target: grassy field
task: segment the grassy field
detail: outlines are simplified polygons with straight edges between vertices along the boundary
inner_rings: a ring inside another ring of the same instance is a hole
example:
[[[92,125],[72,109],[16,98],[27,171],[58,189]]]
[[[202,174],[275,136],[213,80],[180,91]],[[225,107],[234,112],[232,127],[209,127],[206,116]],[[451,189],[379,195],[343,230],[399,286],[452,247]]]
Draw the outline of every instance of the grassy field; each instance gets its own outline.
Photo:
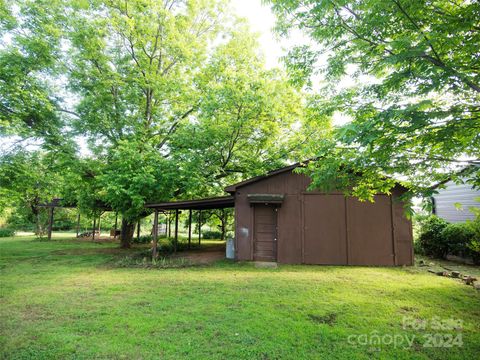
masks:
[[[250,264],[221,261],[209,266],[167,269],[118,268],[115,263],[130,252],[115,249],[116,244],[106,243],[100,244],[56,237],[50,242],[34,240],[28,236],[0,239],[1,298],[0,319],[0,357],[11,359],[249,359],[475,359],[480,352],[480,292],[453,279],[438,277],[416,268],[327,267],[317,266],[281,266],[277,269],[257,269]],[[462,319],[461,329],[433,329],[436,320]],[[401,326],[405,316],[410,324],[421,325],[426,320],[425,329]],[[377,345],[375,335],[379,335],[382,343]],[[453,345],[448,348],[428,345]],[[434,342],[429,334],[438,334]],[[395,337],[396,346],[388,343]]]

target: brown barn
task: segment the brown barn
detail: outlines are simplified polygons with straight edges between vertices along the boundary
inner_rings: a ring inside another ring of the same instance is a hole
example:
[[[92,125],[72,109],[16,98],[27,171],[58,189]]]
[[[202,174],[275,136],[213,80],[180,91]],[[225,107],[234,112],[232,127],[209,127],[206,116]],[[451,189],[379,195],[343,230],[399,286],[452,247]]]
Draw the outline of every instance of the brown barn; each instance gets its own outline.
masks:
[[[406,190],[399,186],[394,190],[393,195],[376,195],[374,203],[359,201],[353,198],[347,198],[341,193],[324,193],[306,190],[310,181],[307,176],[292,172],[297,165],[293,165],[272,172],[267,175],[254,178],[229,186],[225,190],[234,196],[235,220],[235,254],[237,260],[274,261],[281,263],[291,263],[343,265],[413,265],[413,247],[411,222],[405,218],[402,204],[395,199]]]
[[[405,218],[403,204],[397,199],[406,189],[400,186],[395,187],[392,195],[376,195],[374,203],[362,202],[338,192],[325,193],[306,190],[310,182],[307,176],[292,172],[299,164],[295,164],[230,186],[225,189],[231,195],[226,197],[152,204],[146,206],[156,210],[156,224],[158,224],[158,211],[175,210],[178,218],[178,210],[190,210],[190,225],[192,211],[200,211],[207,209],[235,207],[235,259],[240,260],[269,261],[283,263],[302,264],[357,265],[379,265],[388,266],[413,264],[413,247],[411,222]]]

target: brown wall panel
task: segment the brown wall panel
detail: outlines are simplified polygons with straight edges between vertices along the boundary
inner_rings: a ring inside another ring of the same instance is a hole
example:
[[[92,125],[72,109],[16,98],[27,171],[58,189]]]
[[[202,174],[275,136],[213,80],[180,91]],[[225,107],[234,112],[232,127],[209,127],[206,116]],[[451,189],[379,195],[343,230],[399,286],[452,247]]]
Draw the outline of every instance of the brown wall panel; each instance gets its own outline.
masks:
[[[251,221],[252,215],[251,208],[248,201],[246,195],[240,195],[235,197],[235,244],[236,260],[252,260],[251,255],[251,247],[252,227]]]
[[[298,194],[305,190],[310,181],[305,175],[288,172],[275,175],[258,182],[246,185],[238,189],[239,194],[248,193],[260,193],[283,194]]]
[[[353,198],[347,198],[347,216],[349,259],[349,264],[354,265],[394,265],[392,230],[391,205],[389,196],[383,195],[376,195],[374,203],[368,202],[361,202]]]
[[[347,264],[347,249],[346,238],[345,215],[345,199],[343,195],[304,195],[305,230],[304,247],[304,262],[308,264]]]
[[[404,208],[404,203],[399,201],[398,196],[402,194],[398,191],[394,191],[392,205],[392,210],[394,230],[394,236],[396,247],[396,265],[413,265],[413,243],[412,224],[410,220],[406,218]]]
[[[282,206],[278,208],[277,215],[278,216],[277,225],[278,238],[277,245],[277,260],[281,263],[289,263],[293,264],[302,262],[301,222],[301,201],[298,195],[286,195]]]

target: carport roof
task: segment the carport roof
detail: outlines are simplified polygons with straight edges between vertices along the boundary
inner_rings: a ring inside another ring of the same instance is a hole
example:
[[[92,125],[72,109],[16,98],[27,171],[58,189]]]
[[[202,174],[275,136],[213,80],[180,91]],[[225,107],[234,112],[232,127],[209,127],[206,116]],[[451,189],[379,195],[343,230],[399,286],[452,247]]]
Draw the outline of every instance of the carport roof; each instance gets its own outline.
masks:
[[[196,210],[213,209],[234,208],[234,196],[225,196],[223,197],[219,197],[207,198],[195,200],[189,200],[170,202],[166,202],[147,204],[146,207],[155,209],[160,210]]]

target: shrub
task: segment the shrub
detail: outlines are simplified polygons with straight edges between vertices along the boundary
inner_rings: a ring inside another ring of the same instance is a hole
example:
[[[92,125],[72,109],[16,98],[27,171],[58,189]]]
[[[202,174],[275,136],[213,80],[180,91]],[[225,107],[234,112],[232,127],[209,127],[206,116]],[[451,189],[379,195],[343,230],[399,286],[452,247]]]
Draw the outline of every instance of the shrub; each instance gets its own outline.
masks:
[[[468,246],[474,236],[473,229],[465,223],[449,223],[443,230],[440,236],[444,245],[445,243],[445,255],[450,254],[465,257],[469,256]]]
[[[420,242],[418,239],[414,240],[413,246],[414,250],[414,253],[418,255],[426,255],[421,243]]]
[[[15,231],[13,229],[7,228],[0,228],[0,237],[13,237],[15,235]]]
[[[420,234],[418,240],[415,244],[415,252],[439,258],[444,258],[449,254],[472,258],[475,264],[480,264],[480,216],[473,221],[468,221],[465,223],[449,223],[441,219],[434,215],[431,215],[420,224]]]
[[[467,223],[466,225],[471,229],[472,233],[472,237],[467,247],[469,254],[472,258],[475,264],[479,265],[480,263],[480,216],[477,216],[475,220]]]
[[[423,222],[418,242],[424,254],[439,258],[444,258],[448,253],[448,244],[445,243],[445,240],[442,234],[448,224],[445,220],[441,219],[434,215],[432,215]]]
[[[222,233],[219,231],[208,230],[203,232],[202,233],[202,238],[205,239],[221,239],[222,237]]]
[[[133,243],[142,244],[146,243],[150,243],[152,240],[152,236],[150,235],[143,235],[138,238],[135,236],[133,237],[132,242]]]

